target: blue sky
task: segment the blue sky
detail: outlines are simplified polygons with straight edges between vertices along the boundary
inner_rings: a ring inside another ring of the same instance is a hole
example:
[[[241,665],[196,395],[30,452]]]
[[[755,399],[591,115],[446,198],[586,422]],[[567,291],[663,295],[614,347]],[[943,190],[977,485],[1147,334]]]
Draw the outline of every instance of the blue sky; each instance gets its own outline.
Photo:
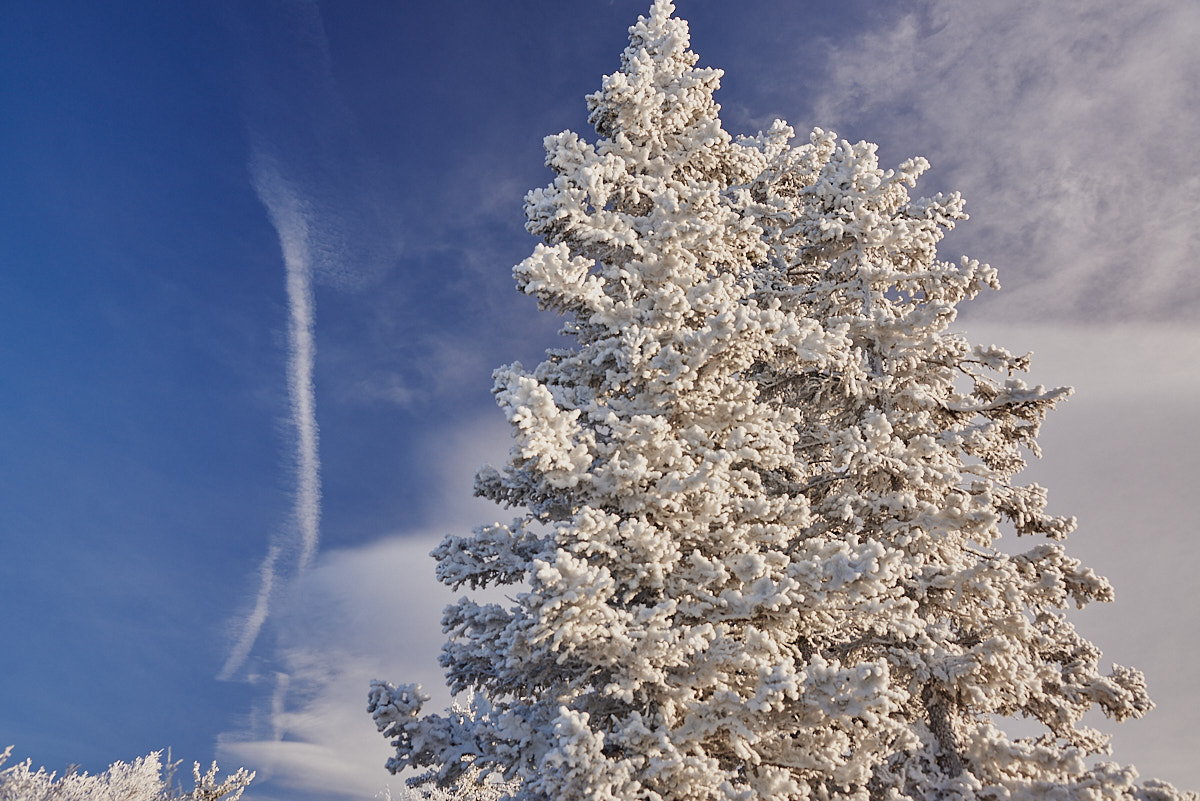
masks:
[[[589,135],[584,99],[616,65],[629,27],[649,1],[377,3],[252,2],[103,4],[51,1],[6,4],[0,32],[0,243],[1,531],[0,744],[53,769],[77,762],[92,771],[169,745],[178,757],[260,770],[251,798],[368,798],[394,780],[381,769],[388,750],[364,710],[367,678],[435,683],[440,592],[425,555],[441,535],[492,519],[493,511],[470,498],[470,476],[479,463],[504,459],[507,433],[490,397],[490,369],[516,359],[535,364],[558,326],[512,289],[510,268],[533,248],[520,212],[523,193],[547,182],[540,139],[567,128]],[[751,134],[781,116],[802,132],[815,125],[879,143],[885,164],[924,154],[934,164],[920,190],[961,189],[973,218],[945,242],[943,257],[966,253],[997,266],[1006,290],[967,309],[960,323],[974,338],[1034,350],[1037,381],[1075,384],[1080,393],[1044,427],[1045,458],[1028,475],[1050,488],[1052,508],[1082,520],[1068,548],[1115,582],[1118,602],[1080,615],[1080,626],[1114,660],[1145,668],[1158,709],[1145,720],[1113,727],[1117,759],[1177,784],[1198,787],[1200,626],[1194,498],[1200,440],[1200,273],[1196,272],[1200,187],[1193,149],[1200,136],[1200,9],[1191,3],[1003,0],[988,4],[678,0],[702,63],[727,70],[719,97],[727,130]]]

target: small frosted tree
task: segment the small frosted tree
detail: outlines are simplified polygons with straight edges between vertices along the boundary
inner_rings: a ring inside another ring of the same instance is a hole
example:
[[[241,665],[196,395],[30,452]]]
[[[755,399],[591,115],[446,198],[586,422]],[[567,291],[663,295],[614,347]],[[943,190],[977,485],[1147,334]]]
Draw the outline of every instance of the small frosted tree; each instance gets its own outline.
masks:
[[[516,519],[447,538],[435,552],[439,579],[453,587],[512,586],[508,607],[464,598],[446,610],[443,663],[452,692],[474,692],[470,711],[422,717],[420,688],[373,683],[369,711],[397,749],[388,769],[426,768],[426,778],[450,784],[467,770],[500,772],[520,799],[860,799],[949,798],[1173,799],[1178,791],[1091,756],[1107,753],[1107,738],[1079,722],[1093,706],[1119,721],[1151,708],[1140,672],[1119,666],[1102,675],[1097,648],[1078,636],[1062,610],[1112,598],[1110,585],[1063,551],[1075,521],[1047,514],[1044,489],[1014,483],[1046,412],[1070,392],[1021,382],[1029,360],[998,347],[974,347],[949,329],[957,304],[996,284],[994,270],[973,260],[940,261],[935,246],[964,214],[958,195],[910,199],[923,159],[882,171],[873,145],[848,143],[818,129],[800,146],[782,121],[756,137],[735,140],[722,129],[713,97],[721,72],[696,67],[685,23],[661,0],[634,27],[619,70],[588,100],[596,144],[567,131],[544,141],[554,183],[527,196],[527,229],[545,240],[514,272],[520,289],[564,316],[573,347],[552,351],[534,371],[515,364],[496,371],[495,393],[516,438],[507,466],[478,473],[476,493],[522,512]],[[1041,722],[1043,735],[1012,740],[994,721],[1018,716]],[[1005,531],[1037,542],[1018,556],[992,547]]]
[[[61,777],[42,768],[34,771],[30,760],[0,770],[0,801],[237,801],[256,775],[243,768],[223,779],[218,779],[218,769],[215,761],[203,775],[197,762],[193,767],[194,788],[187,793],[173,783],[177,763],[167,763],[165,777],[161,752],[153,752],[130,763],[116,761],[100,774],[91,775],[85,772],[70,771]],[[11,746],[0,753],[0,768],[4,765],[13,750]]]

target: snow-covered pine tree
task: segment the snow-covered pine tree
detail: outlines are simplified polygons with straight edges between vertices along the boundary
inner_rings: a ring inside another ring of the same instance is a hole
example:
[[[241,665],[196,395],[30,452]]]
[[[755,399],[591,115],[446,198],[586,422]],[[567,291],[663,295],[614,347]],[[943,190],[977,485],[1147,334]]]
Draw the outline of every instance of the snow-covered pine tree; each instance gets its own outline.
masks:
[[[974,261],[942,262],[935,253],[942,234],[965,216],[958,195],[910,200],[923,159],[884,172],[871,144],[852,145],[818,129],[799,147],[782,121],[755,138],[735,140],[722,129],[713,97],[721,72],[697,68],[686,25],[660,0],[632,29],[621,67],[588,99],[596,144],[567,131],[544,142],[554,183],[527,196],[527,229],[546,240],[514,271],[520,289],[565,316],[574,347],[554,351],[533,371],[514,364],[496,371],[495,394],[516,436],[508,465],[479,472],[476,493],[521,511],[521,517],[446,539],[435,552],[439,579],[453,587],[511,586],[510,606],[463,599],[446,610],[443,663],[453,692],[475,692],[470,713],[422,716],[420,688],[373,683],[369,711],[397,750],[388,769],[423,768],[443,783],[474,767],[520,781],[515,797],[532,801],[971,798],[1172,799],[1181,795],[1163,782],[1136,783],[1136,771],[1088,758],[1106,752],[1106,737],[1078,723],[1094,705],[1115,719],[1139,716],[1151,707],[1139,672],[1121,666],[1102,676],[1097,649],[1076,634],[1062,609],[1112,597],[1109,584],[1065,554],[1060,542],[1074,521],[1047,515],[1045,490],[1013,483],[1046,412],[1069,393],[1021,382],[1028,360],[996,347],[973,347],[949,329],[958,303],[997,283],[991,269]],[[1043,736],[1011,740],[995,723],[1016,716],[1041,721]],[[1016,557],[992,547],[1005,529],[1038,542]]]

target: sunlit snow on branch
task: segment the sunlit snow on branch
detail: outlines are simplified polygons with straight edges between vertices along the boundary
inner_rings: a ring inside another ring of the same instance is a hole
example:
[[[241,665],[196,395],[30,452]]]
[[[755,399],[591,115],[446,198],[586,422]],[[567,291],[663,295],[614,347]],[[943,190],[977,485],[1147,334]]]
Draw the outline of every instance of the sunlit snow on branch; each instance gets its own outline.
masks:
[[[104,771],[94,775],[78,771],[69,771],[61,776],[41,768],[34,772],[30,759],[0,771],[0,798],[4,801],[237,801],[256,775],[243,768],[223,779],[218,779],[218,769],[215,762],[202,774],[199,762],[193,765],[193,789],[186,792],[174,782],[177,763],[162,764],[162,752],[154,752],[129,763],[115,762]],[[0,769],[14,749],[10,746],[0,754]]]

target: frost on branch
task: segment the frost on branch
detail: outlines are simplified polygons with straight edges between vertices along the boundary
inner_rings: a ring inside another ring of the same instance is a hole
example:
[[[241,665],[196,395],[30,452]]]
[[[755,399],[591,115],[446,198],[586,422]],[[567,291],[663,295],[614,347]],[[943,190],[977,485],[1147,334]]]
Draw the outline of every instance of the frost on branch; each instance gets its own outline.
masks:
[[[449,538],[435,551],[439,579],[455,588],[505,587],[508,605],[463,598],[445,610],[443,663],[451,691],[474,693],[470,709],[423,715],[418,688],[373,684],[370,711],[397,751],[388,769],[414,768],[447,787],[469,775],[500,777],[513,798],[684,800],[974,798],[1175,799],[1179,792],[1092,756],[1107,753],[1107,738],[1079,722],[1092,707],[1119,721],[1150,709],[1141,673],[1121,666],[1102,673],[1099,652],[1064,617],[1065,608],[1112,599],[1111,586],[1063,550],[1075,520],[1048,514],[1045,489],[1016,482],[1046,414],[1071,391],[1025,384],[1029,358],[993,345],[975,346],[951,330],[958,304],[998,285],[994,269],[970,259],[941,261],[937,243],[965,214],[958,194],[912,198],[924,159],[881,169],[874,144],[851,144],[819,129],[799,144],[782,121],[754,137],[735,139],[723,130],[713,96],[722,73],[697,67],[685,23],[661,0],[633,28],[619,69],[588,100],[596,142],[567,131],[544,140],[553,183],[526,196],[527,230],[545,240],[513,271],[519,289],[564,318],[570,343],[530,371],[517,363],[497,370],[494,393],[515,434],[509,462],[478,474],[476,493],[516,512],[515,519]],[[1001,728],[1009,717],[1037,720],[1042,736],[1012,740]],[[1028,551],[1013,556],[992,546],[1003,535],[1032,537]]]
[[[194,787],[189,793],[173,786],[174,770],[178,763],[168,763],[165,777],[160,752],[153,752],[130,763],[116,762],[103,772],[95,775],[71,771],[60,777],[41,768],[35,772],[29,760],[0,771],[0,801],[238,801],[255,775],[243,768],[223,779],[219,779],[216,762],[202,775],[199,763],[195,763],[193,771]],[[12,751],[11,746],[0,753],[1,768]]]

